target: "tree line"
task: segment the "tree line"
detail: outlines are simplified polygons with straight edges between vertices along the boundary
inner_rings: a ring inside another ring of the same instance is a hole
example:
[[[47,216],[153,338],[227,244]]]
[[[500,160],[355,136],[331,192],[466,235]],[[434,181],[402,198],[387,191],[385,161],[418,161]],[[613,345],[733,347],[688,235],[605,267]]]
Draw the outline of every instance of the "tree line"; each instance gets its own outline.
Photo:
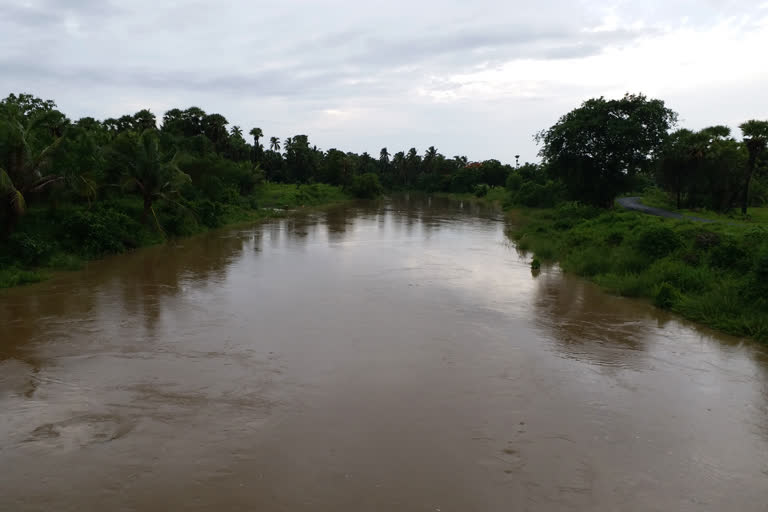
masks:
[[[28,94],[11,94],[0,102],[0,213],[4,233],[9,233],[20,220],[28,205],[85,204],[127,196],[140,198],[142,202],[141,220],[151,223],[157,202],[182,204],[194,209],[209,202],[223,204],[237,202],[248,196],[264,181],[301,184],[322,183],[339,186],[356,196],[373,198],[384,189],[418,189],[429,191],[471,192],[480,182],[489,186],[503,186],[512,167],[493,159],[476,164],[461,156],[447,158],[431,146],[422,155],[414,148],[392,154],[384,147],[375,158],[367,153],[358,154],[333,148],[324,151],[311,143],[307,135],[299,134],[283,139],[273,135],[266,141],[262,129],[255,127],[249,130],[249,140],[240,126],[231,126],[223,115],[204,111],[197,107],[168,110],[159,121],[147,108],[132,114],[100,121],[88,116],[72,121],[50,100],[43,100]]]
[[[628,94],[620,99],[608,100],[604,98],[591,99],[562,117],[552,127],[537,134],[536,139],[542,146],[540,154],[546,177],[558,181],[566,198],[609,208],[617,195],[656,185],[673,197],[677,207],[702,208],[724,211],[737,207],[746,215],[749,205],[765,205],[768,200],[768,120],[747,120],[740,125],[742,140],[737,140],[727,126],[719,125],[695,131],[683,128],[672,131],[677,125],[678,115],[661,100],[648,98],[640,94]]]
[[[647,187],[659,187],[673,197],[679,207],[703,207],[723,211],[737,206],[745,213],[749,205],[768,203],[768,121],[749,120],[741,124],[742,140],[737,140],[726,126],[715,126],[696,131],[675,128],[679,117],[660,100],[630,93],[619,99],[592,98],[560,118],[556,124],[536,135],[542,162],[511,166],[494,159],[473,163],[463,156],[446,157],[431,145],[422,155],[414,148],[392,154],[385,146],[376,157],[337,149],[321,150],[304,134],[266,139],[260,127],[249,129],[248,140],[241,126],[230,126],[225,116],[195,107],[168,110],[159,121],[149,110],[100,121],[88,116],[72,121],[52,102],[28,94],[10,95],[0,102],[0,226],[5,237],[14,230],[28,205],[56,207],[61,204],[87,205],[128,196],[141,202],[140,220],[146,224],[158,223],[155,207],[159,202],[167,208],[187,208],[198,220],[214,217],[218,205],[241,203],[255,205],[248,199],[263,182],[336,185],[359,197],[374,197],[387,188],[484,194],[492,187],[507,187],[511,203],[533,206],[550,206],[566,200],[610,208],[616,195]]]

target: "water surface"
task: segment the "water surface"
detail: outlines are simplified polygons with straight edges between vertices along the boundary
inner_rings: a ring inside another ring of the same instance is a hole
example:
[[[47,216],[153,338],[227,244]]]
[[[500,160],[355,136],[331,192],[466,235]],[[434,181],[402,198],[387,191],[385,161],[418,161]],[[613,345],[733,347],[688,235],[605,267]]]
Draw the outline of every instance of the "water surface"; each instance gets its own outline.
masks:
[[[41,284],[0,292],[0,510],[53,510],[464,511],[553,510],[768,511],[768,350],[692,326],[640,302],[604,294],[588,283],[550,268],[533,277],[528,262],[506,239],[503,217],[497,211],[446,200],[400,197],[390,201],[356,204],[203,236],[108,259]]]

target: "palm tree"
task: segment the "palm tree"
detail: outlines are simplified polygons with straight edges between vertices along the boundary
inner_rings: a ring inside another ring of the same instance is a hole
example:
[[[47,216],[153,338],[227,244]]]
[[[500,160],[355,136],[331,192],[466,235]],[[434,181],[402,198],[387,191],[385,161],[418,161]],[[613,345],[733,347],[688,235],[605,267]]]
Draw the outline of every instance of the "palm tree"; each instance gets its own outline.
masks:
[[[17,189],[10,177],[4,169],[0,168],[0,201],[3,201],[0,205],[0,212],[3,212],[6,218],[7,225],[0,235],[9,232],[14,224],[16,219],[23,214],[26,208],[26,204],[22,192]]]
[[[243,132],[241,128],[237,125],[234,125],[231,130],[231,135],[237,138],[242,138],[242,134]]]
[[[279,152],[280,148],[280,141],[278,137],[271,137],[270,140],[270,149],[274,151]]]
[[[141,194],[143,202],[142,222],[146,223],[151,212],[158,227],[160,229],[153,207],[154,201],[158,199],[170,199],[177,193],[180,186],[191,181],[189,176],[179,169],[176,162],[176,152],[163,152],[160,147],[159,138],[156,130],[146,130],[139,135],[130,132],[123,134],[116,139],[112,147],[111,155],[116,164],[122,169],[124,174],[123,185],[129,187],[135,187]]]
[[[254,147],[258,150],[260,147],[259,139],[263,136],[263,133],[262,129],[258,128],[252,128],[249,133],[254,139]]]
[[[768,121],[750,120],[739,125],[743,135],[745,144],[749,155],[747,171],[745,178],[742,194],[742,214],[747,214],[749,185],[755,169],[758,157],[765,151],[768,146]]]
[[[56,111],[50,111],[20,120],[14,114],[2,120],[7,136],[7,168],[0,168],[0,194],[3,198],[3,203],[0,207],[0,211],[5,210],[6,222],[6,233],[12,229],[18,219],[26,210],[25,194],[38,191],[54,183],[64,180],[64,176],[43,173],[51,161],[52,155],[64,139],[63,134],[64,116]],[[54,134],[53,142],[35,151],[34,146],[39,146],[39,136],[41,132],[49,132]],[[33,142],[37,136],[37,145]]]

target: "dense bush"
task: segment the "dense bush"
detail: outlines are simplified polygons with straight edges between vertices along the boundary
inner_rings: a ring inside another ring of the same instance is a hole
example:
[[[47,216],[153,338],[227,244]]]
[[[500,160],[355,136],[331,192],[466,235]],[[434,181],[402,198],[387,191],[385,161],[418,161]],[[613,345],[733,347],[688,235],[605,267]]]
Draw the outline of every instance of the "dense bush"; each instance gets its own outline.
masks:
[[[615,293],[635,297],[646,297],[660,307],[680,313],[691,319],[734,333],[768,340],[768,230],[720,224],[703,225],[657,218],[630,212],[603,212],[586,209],[575,203],[555,209],[529,212],[513,226],[513,235],[518,241],[518,249],[533,251],[537,258],[558,260],[564,270],[588,277]]]
[[[680,247],[682,243],[681,239],[675,231],[665,225],[659,224],[645,227],[638,233],[636,241],[636,246],[637,250],[649,256],[656,258],[664,257]]]
[[[11,234],[5,242],[7,244],[6,249],[8,257],[25,265],[40,265],[46,263],[48,259],[54,250],[54,246],[52,242],[43,238],[38,235],[21,232],[16,232]]]
[[[350,188],[352,195],[358,198],[374,198],[380,196],[383,192],[383,188],[376,174],[372,173],[366,173],[355,177]]]
[[[564,199],[564,190],[561,183],[550,180],[543,184],[530,181],[523,182],[516,191],[511,192],[511,204],[531,207],[553,207]],[[517,183],[517,178],[510,178],[507,183],[514,188]]]
[[[62,227],[62,241],[65,248],[76,253],[89,257],[96,257],[111,253],[121,252],[129,248],[136,247],[141,244],[137,236],[142,230],[142,226],[134,219],[123,213],[108,207],[101,206],[89,210],[78,208],[73,208],[57,211],[56,216],[57,223]]]

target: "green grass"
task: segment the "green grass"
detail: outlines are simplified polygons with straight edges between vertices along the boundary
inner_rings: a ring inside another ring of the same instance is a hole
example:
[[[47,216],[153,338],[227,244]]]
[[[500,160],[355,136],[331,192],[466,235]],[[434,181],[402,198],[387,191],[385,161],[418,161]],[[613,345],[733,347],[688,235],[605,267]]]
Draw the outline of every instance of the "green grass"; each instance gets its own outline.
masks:
[[[677,209],[676,205],[664,191],[655,188],[647,191],[642,195],[641,201],[644,205],[660,208],[679,213],[687,217],[695,217],[730,223],[742,223],[748,225],[764,225],[768,226],[768,207],[749,207],[746,216],[742,215],[740,209],[734,209],[728,212],[723,213],[704,209]]]
[[[324,184],[301,185],[297,187],[295,184],[288,184],[266,183],[253,195],[259,208],[268,208],[291,209],[302,207],[326,205],[341,202],[351,198],[338,187]]]
[[[681,220],[665,219],[628,211],[605,211],[573,206],[564,206],[557,209],[539,210],[518,210],[511,212],[510,235],[517,243],[519,249],[532,252],[543,261],[558,261],[563,270],[591,279],[610,292],[625,296],[646,298],[658,305],[690,319],[726,332],[768,342],[768,227],[750,223],[730,224],[722,223],[702,224]]]
[[[439,192],[435,192],[433,195],[437,197],[445,197],[460,200],[476,202],[488,204],[494,204],[492,203],[502,204],[506,201],[508,196],[507,191],[504,187],[491,187],[486,195],[478,198],[474,193],[461,193]]]
[[[0,289],[4,288],[8,288],[25,284],[35,283],[44,280],[47,276],[43,273],[39,271],[20,269],[16,267],[0,268]]]

